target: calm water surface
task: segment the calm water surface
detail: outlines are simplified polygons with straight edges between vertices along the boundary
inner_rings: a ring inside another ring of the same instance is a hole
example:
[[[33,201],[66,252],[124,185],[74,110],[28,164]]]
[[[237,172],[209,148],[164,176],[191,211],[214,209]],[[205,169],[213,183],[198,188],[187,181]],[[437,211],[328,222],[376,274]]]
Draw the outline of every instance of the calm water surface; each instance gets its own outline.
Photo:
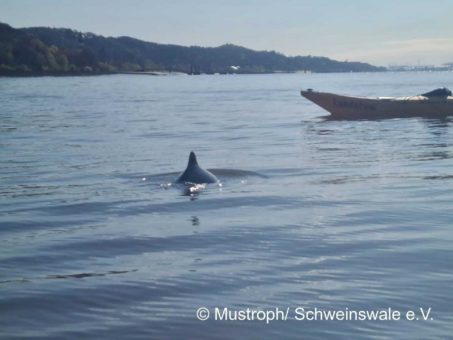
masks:
[[[5,338],[213,338],[449,338],[453,333],[453,121],[415,118],[374,121],[324,121],[325,112],[300,96],[298,91],[303,88],[359,95],[391,96],[422,93],[440,86],[452,86],[452,73],[384,73],[380,74],[315,74],[220,76],[116,76],[8,79],[0,78],[0,337]],[[197,308],[227,307],[233,310],[256,308],[263,310],[300,307],[328,310],[366,310],[390,308],[403,312],[432,307],[429,321],[275,321],[268,324],[258,321],[228,322],[196,319]],[[184,195],[181,189],[167,185],[185,168],[189,151],[194,150],[202,167],[253,171],[262,176],[224,172],[221,187],[211,186],[193,197]]]

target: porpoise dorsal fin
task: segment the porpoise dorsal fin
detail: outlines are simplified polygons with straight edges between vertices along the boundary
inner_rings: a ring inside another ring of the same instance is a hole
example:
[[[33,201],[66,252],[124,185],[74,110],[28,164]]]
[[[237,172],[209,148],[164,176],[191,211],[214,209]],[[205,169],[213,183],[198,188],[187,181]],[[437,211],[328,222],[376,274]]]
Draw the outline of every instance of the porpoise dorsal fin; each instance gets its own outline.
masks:
[[[188,167],[192,167],[196,165],[198,165],[197,159],[195,153],[192,151],[191,151],[189,156]]]
[[[216,183],[220,181],[211,173],[207,170],[202,169],[198,164],[197,159],[195,153],[191,150],[189,157],[188,163],[186,168],[182,174],[177,178],[176,183],[190,183],[194,184],[211,183]]]

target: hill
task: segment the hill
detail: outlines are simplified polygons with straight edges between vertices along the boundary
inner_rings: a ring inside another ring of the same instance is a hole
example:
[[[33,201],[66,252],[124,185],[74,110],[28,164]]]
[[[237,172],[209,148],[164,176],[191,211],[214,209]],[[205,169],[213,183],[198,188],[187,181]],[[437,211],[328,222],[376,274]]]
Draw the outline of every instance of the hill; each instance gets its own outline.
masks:
[[[157,71],[180,72],[192,74],[209,73],[262,73],[308,71],[313,72],[348,72],[381,71],[386,69],[359,62],[342,62],[323,57],[303,56],[291,57],[272,51],[256,51],[242,47],[228,44],[217,47],[207,47],[170,45],[147,42],[129,37],[105,37],[91,33],[84,33],[68,29],[62,29],[39,27],[16,29],[6,24],[0,23],[0,74],[5,75],[75,74],[84,74]]]

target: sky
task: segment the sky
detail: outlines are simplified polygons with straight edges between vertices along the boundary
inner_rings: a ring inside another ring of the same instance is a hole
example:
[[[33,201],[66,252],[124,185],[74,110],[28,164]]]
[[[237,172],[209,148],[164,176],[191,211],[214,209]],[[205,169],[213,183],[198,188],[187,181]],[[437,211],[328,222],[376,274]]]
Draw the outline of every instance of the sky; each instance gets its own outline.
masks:
[[[258,50],[274,50],[290,56],[301,55],[324,56],[338,60],[361,61],[383,66],[394,65],[440,65],[447,62],[453,62],[453,0],[266,0],[76,0],[0,0],[0,21],[17,28],[35,26],[62,27],[109,36],[129,36],[153,42],[185,45],[214,46],[230,43]]]

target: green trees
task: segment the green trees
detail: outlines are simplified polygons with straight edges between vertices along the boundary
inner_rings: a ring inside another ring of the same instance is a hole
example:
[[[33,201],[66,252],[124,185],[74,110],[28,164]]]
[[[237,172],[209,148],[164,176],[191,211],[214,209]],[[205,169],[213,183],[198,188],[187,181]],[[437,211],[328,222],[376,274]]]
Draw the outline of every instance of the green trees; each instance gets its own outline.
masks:
[[[385,70],[368,64],[355,62],[341,62],[322,57],[288,57],[273,51],[255,51],[242,47],[228,44],[213,48],[205,48],[194,46],[189,47],[151,43],[128,37],[108,38],[89,33],[83,33],[67,29],[55,29],[42,27],[15,29],[5,24],[0,23],[0,75],[71,74],[85,74],[151,71],[175,71],[193,74],[208,73],[259,73],[304,71],[321,72],[381,71]]]
[[[29,74],[40,73],[67,72],[69,69],[69,63],[67,57],[64,52],[54,45],[48,46],[38,38],[30,35],[20,33],[16,30],[8,29],[7,25],[0,24],[0,31],[4,34],[0,34],[0,74]]]

